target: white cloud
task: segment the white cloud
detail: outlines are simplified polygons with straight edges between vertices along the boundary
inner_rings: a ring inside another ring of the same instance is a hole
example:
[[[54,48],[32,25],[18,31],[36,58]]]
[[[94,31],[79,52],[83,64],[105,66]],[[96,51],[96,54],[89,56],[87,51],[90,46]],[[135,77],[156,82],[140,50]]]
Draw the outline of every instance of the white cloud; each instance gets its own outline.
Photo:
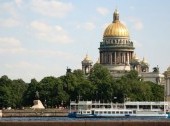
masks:
[[[96,26],[95,25],[95,24],[91,22],[88,22],[84,24],[84,28],[87,30],[94,30]]]
[[[0,37],[0,53],[15,53],[22,52],[26,49],[22,48],[20,41],[18,39],[11,37]]]
[[[140,21],[136,21],[134,25],[134,27],[136,30],[140,30],[143,29],[143,23]]]
[[[55,17],[59,18],[63,17],[69,13],[73,8],[73,5],[70,3],[65,3],[58,0],[32,0],[32,9],[38,12],[43,15],[51,17]]]
[[[96,9],[99,14],[103,15],[103,16],[108,14],[109,10],[107,8],[101,7],[99,7]]]
[[[5,68],[7,72],[8,70],[8,76],[12,76],[10,77],[15,79],[20,78],[22,77],[24,80],[24,81],[28,82],[33,78],[39,78],[37,79],[43,78],[47,71],[48,67],[45,67],[44,65],[37,63],[34,62],[34,63],[26,61],[18,61],[20,62],[12,63],[8,63],[4,65]]]
[[[15,0],[16,5],[19,7],[21,7],[21,6],[23,2],[23,0]]]
[[[53,64],[50,66],[48,66],[44,64],[40,63],[36,63],[28,61],[17,61],[19,62],[12,63],[8,63],[2,66],[6,69],[8,77],[12,79],[16,79],[21,78],[26,82],[29,83],[31,79],[35,78],[39,81],[43,78],[49,76],[60,76],[65,74],[65,68],[63,68],[59,65]]]
[[[34,29],[41,32],[50,32],[52,29],[50,26],[42,22],[36,21],[32,21],[34,22],[31,22],[30,26]]]
[[[134,17],[129,17],[129,21],[133,23],[133,27],[135,30],[139,30],[138,31],[143,29],[143,25],[142,21]]]
[[[94,23],[92,22],[88,22],[80,24],[79,23],[76,27],[77,29],[81,29],[82,28],[86,30],[91,31],[95,29],[96,27]]]
[[[35,50],[27,49],[23,47],[22,47],[21,43],[18,39],[11,37],[0,37],[0,54],[21,54],[25,56],[33,56],[37,57],[35,56],[42,57],[51,57],[49,58],[58,57],[59,59],[66,60],[71,60],[75,59],[75,55],[72,54],[67,52],[56,50],[41,49]]]
[[[15,64],[5,64],[5,68],[6,67],[9,69],[20,69],[31,70],[29,69],[35,70],[40,69],[44,69],[44,67],[39,64],[27,62],[25,61],[21,61]]]
[[[20,17],[15,4],[15,1],[9,1],[11,2],[6,2],[1,4],[0,7],[0,12],[4,12],[2,13],[1,14],[0,23],[0,27],[15,27],[20,25],[21,24]],[[20,0],[15,0],[18,1]]]
[[[32,23],[31,21],[30,28],[34,31],[32,32],[36,34],[34,34],[38,39],[48,42],[63,43],[69,43],[73,41],[69,35],[67,33],[62,27],[58,25],[52,26],[43,22],[37,21],[33,21]]]
[[[13,2],[8,2],[4,3],[1,7],[2,11],[5,13],[10,14],[10,16],[14,18],[18,18],[18,14]]]
[[[34,55],[35,56],[36,55],[40,57],[42,56],[45,57],[51,57],[54,58],[52,57],[58,58],[64,60],[71,60],[75,59],[75,55],[73,55],[73,54],[61,51],[51,50],[31,50],[29,51],[28,52],[28,53]]]
[[[15,27],[20,25],[20,21],[16,19],[12,18],[7,18],[9,19],[0,19],[0,26],[3,27]]]

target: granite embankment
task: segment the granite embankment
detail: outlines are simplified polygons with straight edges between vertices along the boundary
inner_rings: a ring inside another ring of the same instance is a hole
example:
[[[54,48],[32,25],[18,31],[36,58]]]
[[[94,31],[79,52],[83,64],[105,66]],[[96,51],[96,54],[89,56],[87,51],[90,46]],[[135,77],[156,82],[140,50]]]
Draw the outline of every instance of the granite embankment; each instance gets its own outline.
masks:
[[[61,122],[39,122],[35,121],[37,122],[0,122],[0,126],[170,126],[170,122],[168,121],[158,121],[154,122],[150,121],[81,121],[75,122],[77,121],[72,122],[74,121],[69,122],[65,121]]]
[[[23,110],[2,110],[2,117],[47,117],[51,116],[52,118],[52,116],[63,117],[68,115],[68,110],[66,109],[25,109]]]

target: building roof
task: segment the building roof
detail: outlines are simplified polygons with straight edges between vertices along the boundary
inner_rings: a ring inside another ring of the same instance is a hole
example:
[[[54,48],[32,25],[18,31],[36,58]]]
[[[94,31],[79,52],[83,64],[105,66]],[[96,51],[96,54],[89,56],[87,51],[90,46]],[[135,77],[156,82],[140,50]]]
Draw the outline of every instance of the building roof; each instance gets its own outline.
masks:
[[[116,10],[118,9],[116,9],[113,15],[113,22],[106,28],[104,32],[103,37],[129,37],[129,33],[127,28],[119,21],[119,12]]]

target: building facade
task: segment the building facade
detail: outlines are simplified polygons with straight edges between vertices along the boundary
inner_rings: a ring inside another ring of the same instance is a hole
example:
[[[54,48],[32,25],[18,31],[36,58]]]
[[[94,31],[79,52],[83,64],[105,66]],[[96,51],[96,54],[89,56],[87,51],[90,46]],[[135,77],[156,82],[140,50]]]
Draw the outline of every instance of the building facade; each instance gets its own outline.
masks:
[[[158,84],[163,85],[165,84],[164,77],[164,75],[159,72],[159,70],[158,66],[154,68],[152,72],[149,72],[149,64],[144,57],[142,60],[138,58],[136,54],[134,54],[134,50],[135,48],[133,44],[133,41],[130,40],[130,35],[127,28],[121,22],[119,19],[119,13],[117,8],[113,14],[113,19],[112,23],[107,26],[104,32],[103,36],[103,40],[100,44],[99,51],[99,63],[106,67],[110,71],[114,78],[119,78],[124,75],[126,71],[134,70],[138,71],[140,77],[141,76],[142,77],[144,81],[151,81]],[[86,56],[82,62],[82,69],[86,74],[89,73],[89,72],[92,67],[92,61]]]
[[[99,52],[100,56],[100,64],[101,64],[109,69],[112,74],[116,77],[119,77],[119,74],[116,73],[121,73],[125,71],[130,71],[130,61],[131,61],[133,56],[134,50],[133,42],[130,39],[128,29],[120,22],[119,17],[119,13],[116,9],[113,15],[113,21],[105,30],[103,36],[103,40],[104,41],[100,42]]]

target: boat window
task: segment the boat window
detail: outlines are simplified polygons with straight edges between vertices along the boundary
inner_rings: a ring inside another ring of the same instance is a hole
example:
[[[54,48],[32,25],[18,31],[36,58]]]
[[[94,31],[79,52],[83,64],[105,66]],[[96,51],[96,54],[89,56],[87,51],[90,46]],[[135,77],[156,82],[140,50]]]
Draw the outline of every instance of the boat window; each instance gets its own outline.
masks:
[[[130,112],[129,110],[129,114],[132,114],[131,110]]]
[[[120,111],[120,114],[123,114],[123,111]]]
[[[111,111],[108,111],[108,114],[111,114]]]
[[[128,114],[128,111],[125,111],[125,114]]]
[[[86,113],[86,111],[82,111],[82,113]]]
[[[108,111],[104,111],[104,114],[108,113],[106,112]]]
[[[102,111],[100,111],[100,114],[102,114]]]
[[[112,114],[115,114],[115,111],[112,111]]]
[[[134,114],[136,114],[136,111],[133,111]]]
[[[95,111],[95,114],[98,114],[98,111]]]
[[[119,111],[116,111],[116,114],[119,114]]]
[[[91,111],[87,111],[88,115],[90,112]]]

